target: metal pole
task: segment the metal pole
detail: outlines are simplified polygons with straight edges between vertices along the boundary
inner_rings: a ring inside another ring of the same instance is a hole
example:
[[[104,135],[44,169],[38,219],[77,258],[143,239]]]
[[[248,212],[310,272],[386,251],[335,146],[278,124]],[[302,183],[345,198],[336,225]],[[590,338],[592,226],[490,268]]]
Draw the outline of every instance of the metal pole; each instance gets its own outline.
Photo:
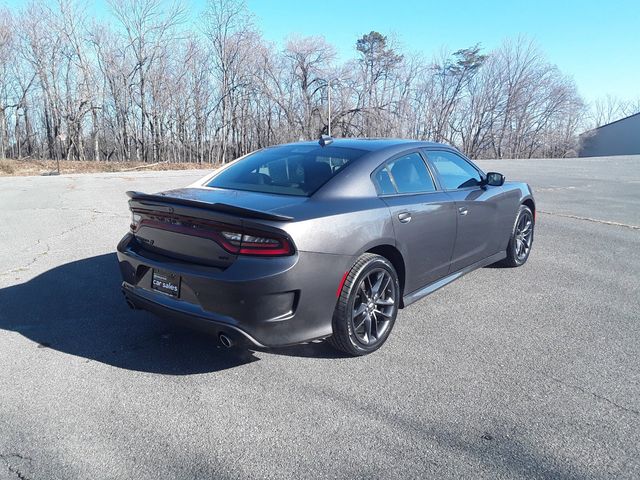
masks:
[[[331,80],[329,80],[328,83],[328,135],[331,136]]]

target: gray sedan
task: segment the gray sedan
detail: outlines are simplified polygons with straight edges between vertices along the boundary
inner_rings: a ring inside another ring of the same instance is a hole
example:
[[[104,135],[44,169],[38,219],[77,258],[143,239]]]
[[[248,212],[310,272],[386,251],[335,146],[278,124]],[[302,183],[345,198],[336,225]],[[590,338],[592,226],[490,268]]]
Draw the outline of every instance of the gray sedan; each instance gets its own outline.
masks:
[[[501,173],[485,173],[452,147],[442,144],[404,140],[378,139],[333,139],[325,136],[318,142],[304,142],[264,148],[230,163],[188,187],[154,194],[128,192],[132,219],[130,230],[117,246],[123,281],[122,288],[128,304],[216,334],[224,346],[248,342],[256,346],[276,347],[326,338],[334,346],[350,355],[363,355],[377,350],[391,333],[398,311],[474,269],[496,263],[511,267],[525,264],[532,247],[536,209],[530,187],[524,183],[506,182]]]

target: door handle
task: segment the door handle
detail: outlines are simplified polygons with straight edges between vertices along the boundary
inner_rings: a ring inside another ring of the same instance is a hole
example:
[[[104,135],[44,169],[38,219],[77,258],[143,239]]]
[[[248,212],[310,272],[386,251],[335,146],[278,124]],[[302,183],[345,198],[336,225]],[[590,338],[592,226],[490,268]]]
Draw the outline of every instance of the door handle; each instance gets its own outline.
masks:
[[[458,210],[460,215],[465,216],[468,214],[468,209],[465,207],[459,207]]]
[[[398,214],[398,218],[401,223],[408,223],[410,222],[412,217],[410,212],[402,212]]]

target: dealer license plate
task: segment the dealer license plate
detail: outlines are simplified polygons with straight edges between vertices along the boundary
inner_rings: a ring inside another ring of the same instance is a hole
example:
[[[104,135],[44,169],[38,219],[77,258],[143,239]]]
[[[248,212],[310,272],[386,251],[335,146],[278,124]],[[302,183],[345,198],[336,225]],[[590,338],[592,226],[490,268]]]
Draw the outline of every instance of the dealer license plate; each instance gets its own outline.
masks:
[[[152,277],[152,288],[163,293],[173,296],[178,297],[180,289],[180,276],[170,272],[159,270],[153,270]]]

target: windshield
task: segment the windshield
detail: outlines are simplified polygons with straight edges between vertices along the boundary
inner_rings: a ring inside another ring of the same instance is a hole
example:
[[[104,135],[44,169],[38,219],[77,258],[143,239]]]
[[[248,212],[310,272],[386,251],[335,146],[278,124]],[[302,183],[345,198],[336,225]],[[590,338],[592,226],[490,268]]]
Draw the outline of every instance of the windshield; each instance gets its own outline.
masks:
[[[302,196],[310,196],[330,179],[338,173],[353,161],[367,153],[363,150],[328,146],[324,147],[311,145],[289,145],[263,149],[235,163],[222,171],[209,182],[206,186],[229,189]]]

